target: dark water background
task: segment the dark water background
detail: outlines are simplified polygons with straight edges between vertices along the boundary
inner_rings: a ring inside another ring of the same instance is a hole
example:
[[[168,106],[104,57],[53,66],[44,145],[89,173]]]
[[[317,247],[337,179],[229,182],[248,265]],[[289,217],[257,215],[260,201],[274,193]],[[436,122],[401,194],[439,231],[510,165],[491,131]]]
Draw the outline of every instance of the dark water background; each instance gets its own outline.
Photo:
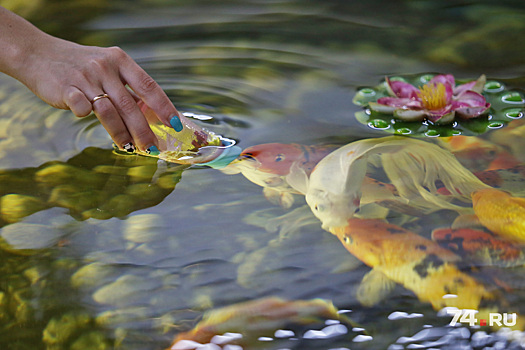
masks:
[[[296,222],[280,219],[290,224],[280,231],[279,217],[290,212],[271,205],[263,196],[260,188],[239,175],[227,175],[213,169],[172,166],[158,174],[155,159],[113,155],[110,140],[94,118],[78,120],[70,113],[51,109],[10,78],[0,78],[0,169],[2,243],[0,271],[0,339],[1,349],[159,349],[167,347],[176,332],[189,330],[206,309],[271,295],[295,299],[323,298],[331,300],[341,309],[352,309],[351,317],[363,324],[374,340],[361,343],[353,340],[356,332],[326,340],[263,343],[261,349],[385,349],[403,336],[410,336],[429,325],[437,329],[450,321],[401,287],[377,306],[365,309],[355,300],[355,290],[368,268],[348,253],[334,236],[322,230],[317,221]],[[314,144],[323,141],[344,143],[378,134],[355,121],[354,113],[360,109],[351,102],[358,87],[375,85],[386,75],[432,72],[452,73],[460,78],[476,78],[482,73],[513,88],[525,88],[524,56],[525,4],[521,1],[231,1],[163,1],[0,1],[52,34],[89,45],[120,45],[160,83],[179,110],[212,116],[206,127],[236,140],[242,148],[266,142]],[[395,310],[422,317],[388,320]],[[518,291],[513,302],[517,309],[522,299]],[[156,173],[162,181],[150,184]],[[428,226],[440,227],[439,218]],[[296,208],[305,202],[298,196]]]

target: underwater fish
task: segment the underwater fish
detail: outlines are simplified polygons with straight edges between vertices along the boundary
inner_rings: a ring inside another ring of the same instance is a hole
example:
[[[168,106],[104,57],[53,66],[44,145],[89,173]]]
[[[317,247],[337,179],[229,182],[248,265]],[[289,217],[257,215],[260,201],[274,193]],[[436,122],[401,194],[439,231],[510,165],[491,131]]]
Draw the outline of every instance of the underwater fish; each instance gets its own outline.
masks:
[[[289,208],[294,202],[292,194],[301,194],[300,190],[291,186],[289,182],[296,183],[295,178],[309,175],[316,164],[323,158],[338,147],[327,145],[319,145],[311,146],[296,144],[268,143],[253,146],[246,148],[240,155],[237,160],[233,162],[227,167],[223,171],[230,174],[241,172],[247,179],[263,188],[263,193],[268,200],[285,208]]]
[[[397,191],[400,203],[411,206],[423,212],[429,212],[441,209],[448,209],[464,212],[471,210],[449,202],[455,199],[465,202],[470,202],[470,192],[487,187],[467,169],[460,164],[451,153],[434,144],[416,139],[397,136],[360,140],[342,147],[331,153],[320,161],[313,170],[307,183],[306,200],[315,215],[321,220],[324,229],[329,230],[333,227],[346,225],[347,220],[354,216],[361,203],[362,188],[369,163],[375,162],[383,166],[386,175]],[[438,193],[438,186],[444,187],[453,195],[447,196]]]
[[[519,165],[510,168],[479,171],[473,173],[477,178],[485,184],[491,187],[509,192],[515,195],[525,194],[525,165]],[[450,195],[450,192],[446,188],[442,187],[438,189],[438,193],[445,195]]]
[[[334,228],[331,232],[336,235],[350,253],[372,268],[364,278],[357,292],[357,299],[365,305],[373,305],[382,299],[397,283],[410,290],[422,301],[430,303],[435,310],[450,308],[477,310],[477,319],[488,319],[491,312],[506,312],[509,306],[498,289],[482,283],[477,279],[458,268],[461,258],[438,244],[419,235],[395,225],[378,219],[348,219],[348,226]],[[517,314],[515,325],[510,325],[510,329],[523,330],[525,326],[525,319]]]
[[[525,162],[525,152],[522,151],[525,149],[525,120],[522,116],[520,119],[513,120],[509,123],[503,128],[498,129],[493,132],[489,134],[490,141],[494,143],[504,147],[509,150],[512,155],[522,162]],[[523,109],[520,113],[523,115]]]
[[[479,304],[498,300],[495,295],[474,278],[458,269],[456,264],[460,262],[461,258],[449,250],[442,247],[438,244],[419,235],[395,225],[387,223],[381,220],[369,219],[348,219],[348,224],[344,227],[338,227],[331,230],[339,239],[348,251],[373,269],[369,275],[377,275],[381,277],[367,278],[375,281],[374,285],[383,285],[383,288],[393,288],[394,284],[386,282],[378,283],[377,280],[389,280],[397,283],[414,292],[421,301],[429,302],[437,311],[445,307],[457,307],[461,309],[479,309]],[[368,304],[367,299],[374,295],[370,287],[376,286],[360,287],[358,296]],[[455,294],[456,298],[444,298],[444,295]],[[372,302],[377,302],[376,298],[372,298]]]
[[[502,147],[480,137],[459,135],[446,137],[439,138],[439,144],[450,151],[457,158],[460,163],[473,172],[497,169],[505,169],[517,166],[520,162],[509,152]]]
[[[508,239],[516,241],[525,242],[525,198],[515,197],[508,193],[497,189],[489,188],[476,191],[472,194],[474,212],[482,225],[486,227],[491,231]]]
[[[184,341],[193,341],[201,344],[208,343],[216,336],[220,336],[226,333],[236,333],[241,336],[231,340],[236,343],[248,343],[257,339],[261,336],[273,336],[274,332],[289,324],[300,324],[304,325],[322,322],[328,319],[338,320],[354,327],[355,323],[343,314],[340,314],[331,301],[322,299],[300,300],[288,300],[277,297],[267,297],[260,299],[243,302],[209,311],[205,313],[202,320],[190,331],[178,334],[174,340],[170,349],[177,349],[177,343]]]
[[[461,228],[457,229],[449,228],[439,228],[432,231],[432,240],[436,242],[443,247],[455,253],[465,259],[473,262],[478,265],[508,267],[521,266],[525,264],[525,246],[516,243],[495,235],[489,232],[470,228]]]

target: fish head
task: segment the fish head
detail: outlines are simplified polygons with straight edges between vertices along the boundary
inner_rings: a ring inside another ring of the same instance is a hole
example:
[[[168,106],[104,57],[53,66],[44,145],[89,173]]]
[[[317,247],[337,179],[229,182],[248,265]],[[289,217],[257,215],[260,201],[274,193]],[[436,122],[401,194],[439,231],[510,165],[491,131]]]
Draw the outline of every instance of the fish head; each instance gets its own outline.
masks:
[[[315,216],[322,222],[322,228],[329,231],[335,227],[345,226],[348,220],[358,211],[360,202],[360,194],[356,194],[349,196],[338,194],[329,193],[326,191],[319,189],[309,189],[306,195],[306,200]]]
[[[268,143],[253,146],[246,148],[241,154],[238,161],[246,163],[245,166],[251,167],[263,172],[270,173],[281,176],[284,176],[288,174],[293,163],[304,156],[300,146],[295,144]]]
[[[506,192],[502,191],[492,188],[484,188],[486,189],[482,189],[472,192],[471,195],[473,203],[473,206],[476,207],[481,204],[492,203],[493,198],[494,199],[500,199],[505,197],[509,197],[509,196]]]

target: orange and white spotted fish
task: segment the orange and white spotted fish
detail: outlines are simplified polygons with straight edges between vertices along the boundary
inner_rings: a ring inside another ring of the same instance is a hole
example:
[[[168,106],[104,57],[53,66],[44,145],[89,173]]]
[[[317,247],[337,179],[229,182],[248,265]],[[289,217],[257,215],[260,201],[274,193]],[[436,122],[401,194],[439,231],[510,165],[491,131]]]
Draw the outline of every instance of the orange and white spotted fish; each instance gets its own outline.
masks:
[[[397,283],[412,291],[421,301],[430,303],[436,311],[447,307],[455,307],[459,309],[470,309],[479,310],[477,317],[487,318],[489,313],[504,310],[507,306],[498,289],[485,285],[475,278],[459,269],[461,258],[449,250],[442,247],[437,243],[396,225],[390,224],[381,220],[351,218],[346,226],[333,228],[331,232],[337,236],[347,250],[372,269],[363,279],[362,283],[357,292],[358,299],[365,305],[372,305],[381,300],[390,289]],[[523,329],[525,325],[525,319],[518,317],[517,322],[513,329]]]
[[[472,196],[474,212],[481,224],[496,234],[500,235],[505,238],[514,241],[525,242],[525,198],[515,197],[504,191],[492,188],[475,191]]]
[[[268,143],[253,146],[246,148],[240,155],[237,160],[233,162],[227,167],[223,171],[229,174],[241,173],[249,180],[263,188],[263,192],[268,200],[285,208],[289,208],[293,203],[293,194],[299,194],[302,192],[291,185],[290,182],[297,183],[294,179],[298,177],[303,181],[304,176],[309,176],[312,170],[318,162],[337,147],[329,145],[308,146],[296,144]]]
[[[516,244],[516,242],[507,240],[492,233],[481,230],[469,228],[460,228],[456,229],[450,228],[439,228],[432,231],[432,240],[436,242],[443,247],[457,254],[467,261],[469,261],[481,266],[491,266],[506,267],[521,266],[525,265],[525,245],[521,244]]]
[[[487,170],[512,168],[520,164],[519,160],[501,146],[495,144],[479,137],[471,136],[458,135],[456,136],[444,137],[439,139],[439,144],[446,148],[457,158],[459,162],[471,171],[475,172]]]
[[[430,240],[396,225],[373,219],[354,219],[349,219],[347,226],[334,228],[330,231],[337,236],[347,250],[367,265],[372,268],[370,275],[380,275],[389,280],[400,284],[415,293],[420,300],[431,303],[437,311],[445,307],[456,307],[464,309],[478,309],[482,302],[487,303],[498,301],[496,295],[471,276],[458,269],[457,264],[461,261],[460,257],[449,250]],[[363,287],[359,293],[362,299],[366,300],[372,297],[373,302],[378,301],[373,297],[376,293],[369,287]],[[379,279],[377,277],[366,276],[363,281]],[[383,282],[378,284],[393,287],[393,285]],[[445,298],[451,294],[455,294],[456,298]]]

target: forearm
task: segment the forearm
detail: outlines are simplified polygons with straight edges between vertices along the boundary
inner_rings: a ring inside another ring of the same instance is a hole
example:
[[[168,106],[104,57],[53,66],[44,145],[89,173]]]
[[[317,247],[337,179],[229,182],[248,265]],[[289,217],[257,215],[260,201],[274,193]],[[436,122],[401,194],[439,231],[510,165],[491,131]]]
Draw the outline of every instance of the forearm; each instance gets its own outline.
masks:
[[[0,71],[19,79],[21,78],[22,71],[36,51],[36,44],[40,43],[44,40],[48,40],[49,36],[21,17],[11,12],[0,6]]]

